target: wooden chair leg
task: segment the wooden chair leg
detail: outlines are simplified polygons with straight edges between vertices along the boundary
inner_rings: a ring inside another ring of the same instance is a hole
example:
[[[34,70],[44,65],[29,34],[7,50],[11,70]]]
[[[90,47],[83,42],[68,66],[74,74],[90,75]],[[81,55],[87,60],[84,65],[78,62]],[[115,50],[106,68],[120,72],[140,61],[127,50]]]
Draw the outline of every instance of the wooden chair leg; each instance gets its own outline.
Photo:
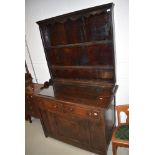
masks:
[[[112,147],[113,155],[117,155],[117,145],[114,143],[112,143]]]

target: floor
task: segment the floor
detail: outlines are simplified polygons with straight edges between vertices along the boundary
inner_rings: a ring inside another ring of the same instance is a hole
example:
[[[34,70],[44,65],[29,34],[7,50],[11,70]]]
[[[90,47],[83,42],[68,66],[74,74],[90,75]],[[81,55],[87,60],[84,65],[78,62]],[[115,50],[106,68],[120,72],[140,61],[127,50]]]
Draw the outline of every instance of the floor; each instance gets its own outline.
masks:
[[[32,123],[30,123],[27,121],[26,120],[25,127],[25,151],[26,151],[25,155],[97,155],[95,154],[81,149],[64,143],[60,141],[56,140],[52,138],[45,138],[40,121],[39,119],[32,118]],[[125,148],[118,148],[118,150],[117,154],[120,155],[129,155],[129,149]],[[112,155],[112,150],[111,143],[108,150],[108,155]]]

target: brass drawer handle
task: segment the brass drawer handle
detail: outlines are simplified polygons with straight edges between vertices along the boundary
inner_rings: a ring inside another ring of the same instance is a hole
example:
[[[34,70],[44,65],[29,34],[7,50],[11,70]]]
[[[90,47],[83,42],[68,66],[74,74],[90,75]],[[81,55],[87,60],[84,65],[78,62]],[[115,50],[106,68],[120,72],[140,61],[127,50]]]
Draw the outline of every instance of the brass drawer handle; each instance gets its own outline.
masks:
[[[56,108],[59,106],[55,105],[52,107]]]
[[[30,97],[32,98],[34,96],[31,95]]]
[[[93,113],[94,116],[98,116],[98,113],[96,112]]]
[[[98,112],[90,112],[88,113],[90,117],[96,117],[94,118],[98,117]]]
[[[103,100],[103,97],[99,97],[100,100]]]

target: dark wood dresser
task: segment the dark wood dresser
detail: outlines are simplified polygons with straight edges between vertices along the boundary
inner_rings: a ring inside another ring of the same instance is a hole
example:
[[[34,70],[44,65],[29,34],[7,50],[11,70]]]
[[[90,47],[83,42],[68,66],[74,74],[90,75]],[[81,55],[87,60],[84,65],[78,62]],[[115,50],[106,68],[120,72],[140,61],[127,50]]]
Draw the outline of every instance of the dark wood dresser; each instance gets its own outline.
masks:
[[[47,62],[51,77],[50,82],[45,83],[46,88],[42,89],[39,93],[35,95],[37,102],[39,113],[45,136],[49,136],[65,142],[102,155],[106,155],[109,143],[110,143],[113,128],[115,124],[115,94],[118,86],[116,85],[115,62],[114,35],[113,30],[113,11],[114,3],[108,4],[86,9],[63,15],[37,22],[39,26],[40,30]]]

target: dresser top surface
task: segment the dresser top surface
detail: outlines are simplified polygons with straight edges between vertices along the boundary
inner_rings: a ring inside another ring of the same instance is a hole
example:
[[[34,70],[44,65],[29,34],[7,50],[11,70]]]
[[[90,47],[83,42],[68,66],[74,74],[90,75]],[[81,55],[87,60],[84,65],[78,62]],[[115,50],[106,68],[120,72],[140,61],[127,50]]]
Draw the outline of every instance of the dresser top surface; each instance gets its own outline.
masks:
[[[112,93],[110,94],[105,92],[104,94],[96,99],[86,99],[77,97],[63,96],[55,97],[53,90],[53,87],[51,86],[48,87],[50,88],[46,88],[39,90],[37,94],[36,95],[36,96],[41,97],[41,98],[59,102],[66,103],[74,104],[91,106],[92,107],[105,108],[109,105],[112,100],[114,96],[114,94]]]

